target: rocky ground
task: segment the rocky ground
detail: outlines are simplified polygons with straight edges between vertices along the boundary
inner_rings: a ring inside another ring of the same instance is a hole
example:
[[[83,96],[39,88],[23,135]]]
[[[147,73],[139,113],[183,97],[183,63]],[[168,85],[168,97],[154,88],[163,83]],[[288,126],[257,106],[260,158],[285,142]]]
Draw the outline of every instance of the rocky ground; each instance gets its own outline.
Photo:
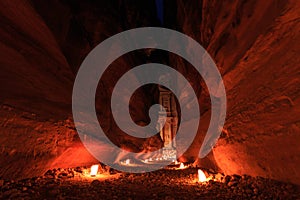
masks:
[[[204,170],[206,176],[213,180],[203,183],[198,182],[197,168],[189,168],[181,170],[175,168],[159,170],[159,171],[141,174],[137,174],[121,173],[102,166],[97,176],[93,177],[89,176],[89,168],[84,168],[80,167],[72,169],[56,169],[47,171],[44,176],[16,181],[0,180],[0,199],[170,199],[267,199],[300,199],[300,188],[294,185],[260,177],[240,176],[236,175],[228,176],[218,173],[214,173]]]

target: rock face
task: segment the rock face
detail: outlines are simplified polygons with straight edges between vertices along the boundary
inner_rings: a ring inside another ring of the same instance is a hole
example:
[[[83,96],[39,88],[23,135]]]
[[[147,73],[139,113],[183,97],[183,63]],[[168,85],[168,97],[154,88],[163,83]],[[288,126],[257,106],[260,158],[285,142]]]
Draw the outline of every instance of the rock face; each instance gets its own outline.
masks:
[[[285,0],[263,1],[256,0],[246,1],[239,0],[218,2],[209,0],[195,1],[178,0],[173,2],[165,1],[165,26],[178,30],[190,36],[203,45],[214,59],[223,77],[228,99],[226,124],[222,135],[209,158],[211,165],[216,165],[227,174],[243,174],[258,175],[299,184],[300,147],[297,143],[300,139],[300,88],[299,47],[300,33],[299,18],[300,2],[296,0],[284,1]],[[71,104],[72,85],[77,71],[84,58],[95,46],[108,37],[127,29],[145,26],[155,26],[159,24],[156,18],[154,1],[141,2],[120,0],[111,2],[56,0],[46,3],[39,0],[29,0],[16,4],[8,0],[2,0],[0,4],[0,48],[1,52],[0,59],[1,66],[0,83],[1,100],[0,127],[1,134],[0,143],[0,176],[7,177],[21,178],[40,174],[51,167],[71,167],[97,162],[80,143],[72,121]],[[97,114],[102,127],[108,134],[111,140],[120,146],[125,146],[133,151],[138,151],[149,142],[124,135],[112,119],[108,97],[119,77],[134,66],[155,60],[147,55],[147,51],[136,51],[116,60],[99,84],[96,99]],[[157,60],[166,59],[168,64],[188,76],[198,96],[201,107],[202,122],[196,139],[191,147],[181,159],[186,160],[196,160],[210,117],[210,102],[204,83],[185,61],[174,55],[167,55]],[[158,101],[158,92],[155,86],[150,85],[139,89],[131,99],[131,116],[136,123],[143,125],[149,123],[148,108]],[[76,157],[81,159],[69,159]],[[206,161],[202,165],[208,165]]]
[[[299,75],[300,71],[299,64],[299,56],[300,48],[298,44],[300,39],[299,2],[295,1],[271,1],[267,2],[257,1],[231,1],[215,2],[206,0],[199,2],[178,0],[177,5],[177,20],[183,32],[191,36],[202,44],[214,59],[223,77],[228,99],[226,123],[224,129],[224,134],[213,151],[216,162],[224,172],[230,174],[234,173],[243,174],[260,175],[282,180],[294,182],[299,184],[300,176],[299,170],[300,154],[300,148],[297,143],[300,139],[299,113],[300,105]],[[207,116],[203,115],[204,121]]]
[[[0,12],[1,13],[0,46],[1,53],[0,60],[1,65],[0,82],[0,91],[1,95],[0,106],[1,157],[0,162],[1,167],[0,172],[0,176],[6,177],[31,176],[33,172],[38,173],[42,173],[50,158],[57,155],[61,149],[60,147],[66,146],[72,143],[75,134],[74,130],[70,128],[67,121],[70,109],[72,85],[74,77],[64,56],[51,31],[40,16],[39,17],[29,1],[23,1],[17,4],[11,1],[1,1]]]
[[[153,9],[156,5],[151,2],[145,5],[131,1],[125,3],[122,1],[108,2],[55,0],[47,3],[37,0],[27,0],[17,5],[10,1],[2,1],[0,10],[1,16],[0,42],[1,54],[0,58],[1,68],[0,83],[1,99],[0,126],[1,136],[0,143],[1,163],[0,176],[12,178],[23,178],[39,174],[52,167],[68,167],[92,164],[98,161],[93,158],[82,145],[76,132],[72,120],[71,103],[72,87],[76,73],[81,63],[86,56],[94,47],[105,39],[123,30],[140,26],[149,26],[157,23]],[[125,134],[113,123],[109,104],[110,102],[109,96],[112,92],[113,86],[121,75],[131,68],[147,61],[147,55],[143,52],[134,52],[116,60],[99,84],[96,100],[96,105],[99,119],[104,130],[110,135],[113,142],[120,146],[125,146],[134,151],[141,151],[144,143],[150,142],[145,140],[135,140],[131,137],[118,137]],[[131,100],[132,108],[131,112],[133,120],[137,123],[143,124],[149,122],[148,109],[158,97],[155,93],[155,86],[146,86],[135,93]]]

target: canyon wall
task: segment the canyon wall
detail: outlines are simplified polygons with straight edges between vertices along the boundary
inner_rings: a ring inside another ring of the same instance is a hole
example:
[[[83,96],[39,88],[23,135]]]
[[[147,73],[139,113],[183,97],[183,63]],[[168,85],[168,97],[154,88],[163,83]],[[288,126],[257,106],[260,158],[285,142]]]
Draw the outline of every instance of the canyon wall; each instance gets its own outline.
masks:
[[[0,130],[1,134],[0,145],[0,177],[19,179],[42,174],[48,169],[56,167],[73,167],[93,164],[98,162],[83,146],[73,125],[71,106],[72,88],[77,71],[86,55],[98,44],[107,38],[124,30],[140,26],[149,26],[158,22],[155,16],[155,4],[151,2],[144,4],[133,1],[124,1],[105,2],[57,0],[46,2],[37,0],[17,2],[6,0],[0,2],[0,19],[1,25],[0,34],[1,62],[0,85],[1,99]],[[124,134],[113,122],[109,105],[110,101],[109,97],[118,78],[124,73],[133,67],[146,62],[148,55],[141,51],[128,54],[116,60],[99,84],[96,96],[97,113],[103,128],[115,143],[120,146],[129,146],[129,150],[140,151],[143,144],[152,141],[136,140],[131,137],[118,137]],[[143,124],[149,121],[148,111],[147,107],[151,106],[157,97],[154,86],[148,86],[136,92],[132,99],[133,104],[131,113],[133,119],[136,123]]]
[[[179,1],[177,3],[177,20],[182,31],[202,44],[214,59],[223,77],[227,95],[227,117],[223,132],[213,152],[217,164],[226,174],[249,174],[254,176],[258,175],[286,181],[290,181],[299,184],[300,176],[299,170],[300,160],[300,147],[298,143],[300,139],[300,126],[299,122],[300,108],[300,77],[299,56],[300,48],[298,44],[300,40],[300,31],[299,1],[254,1],[224,1],[220,2],[207,0],[199,1]],[[202,9],[198,13],[194,9]],[[204,121],[207,116],[203,115]]]

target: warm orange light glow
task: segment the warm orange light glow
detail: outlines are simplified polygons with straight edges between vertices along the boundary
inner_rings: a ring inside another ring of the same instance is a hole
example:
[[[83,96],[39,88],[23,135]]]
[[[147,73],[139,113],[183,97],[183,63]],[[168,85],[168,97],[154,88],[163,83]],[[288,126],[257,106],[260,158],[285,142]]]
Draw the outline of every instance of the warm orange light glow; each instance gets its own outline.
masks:
[[[199,182],[203,182],[207,181],[206,175],[204,173],[201,169],[198,169],[198,178]]]
[[[92,164],[91,169],[90,175],[92,176],[96,176],[98,172],[99,165],[93,165]]]
[[[126,165],[129,165],[130,163],[130,159],[126,159],[125,162]]]
[[[185,167],[183,163],[181,163],[179,169],[184,169]]]

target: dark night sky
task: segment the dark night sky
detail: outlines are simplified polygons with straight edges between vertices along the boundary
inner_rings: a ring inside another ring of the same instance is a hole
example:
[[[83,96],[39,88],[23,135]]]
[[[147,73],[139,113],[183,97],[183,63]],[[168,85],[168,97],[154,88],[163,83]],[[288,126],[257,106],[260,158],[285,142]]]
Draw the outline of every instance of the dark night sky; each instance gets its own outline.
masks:
[[[163,9],[164,10],[163,4],[163,0],[156,0],[156,4],[157,10],[158,19],[159,19],[162,25],[163,25],[164,19]]]

